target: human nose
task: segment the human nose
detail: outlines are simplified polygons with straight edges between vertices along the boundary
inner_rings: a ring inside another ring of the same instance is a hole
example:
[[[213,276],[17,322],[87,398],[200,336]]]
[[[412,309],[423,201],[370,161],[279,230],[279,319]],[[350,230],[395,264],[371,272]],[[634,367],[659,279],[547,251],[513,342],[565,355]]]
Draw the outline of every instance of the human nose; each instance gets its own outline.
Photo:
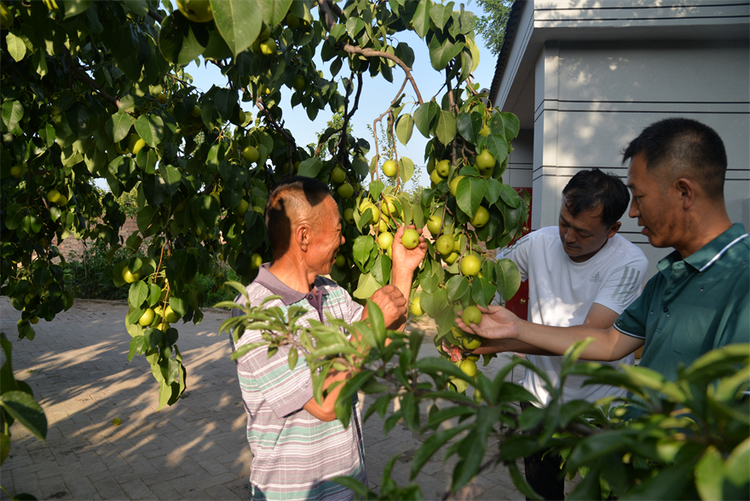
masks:
[[[635,197],[634,197],[631,202],[629,213],[629,217],[632,218],[636,218],[640,216],[640,212],[637,201],[636,201]]]
[[[576,241],[575,234],[575,233],[572,228],[567,228],[569,229],[566,229],[564,234],[563,237],[566,242],[570,244],[574,243]]]

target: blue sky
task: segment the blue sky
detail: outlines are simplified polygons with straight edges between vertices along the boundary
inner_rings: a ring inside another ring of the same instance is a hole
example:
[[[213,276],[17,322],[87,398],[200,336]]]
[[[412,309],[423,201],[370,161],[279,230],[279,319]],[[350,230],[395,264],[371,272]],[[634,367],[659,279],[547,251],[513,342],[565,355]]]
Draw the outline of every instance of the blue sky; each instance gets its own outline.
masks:
[[[363,89],[358,110],[353,118],[353,134],[368,140],[373,147],[374,140],[367,127],[389,107],[403,81],[404,73],[398,68],[393,68],[394,82],[390,83],[381,77],[373,78],[366,74],[363,79]],[[284,112],[285,126],[292,132],[298,145],[305,145],[316,142],[318,132],[322,131],[332,114],[329,110],[321,111],[312,123],[301,105],[292,108],[290,101],[291,92],[283,87],[281,106]],[[443,74],[435,71],[430,64],[429,53],[424,42],[413,33],[398,34],[397,42],[407,42],[415,54],[415,61],[413,65],[413,75],[424,101],[428,101],[439,91],[444,79]],[[195,86],[202,91],[208,91],[213,84],[222,87],[226,85],[226,80],[213,64],[198,67],[192,62],[186,71],[193,76]],[[478,82],[482,88],[489,88],[493,77],[497,59],[491,53],[479,35],[476,41],[480,51],[480,63],[474,74],[474,82]],[[418,166],[424,166],[423,154],[427,140],[415,128],[412,138],[406,146],[396,143],[399,156],[407,156]],[[416,96],[408,83],[405,92],[407,97],[403,102],[416,102]],[[429,186],[429,179],[424,168],[422,174],[416,181],[420,186]],[[317,67],[327,73],[330,63],[323,63],[317,56],[316,61]],[[245,111],[250,111],[255,115],[257,110],[248,103],[242,103]],[[478,4],[468,6],[470,10],[480,13]],[[343,70],[339,73],[338,78],[349,74]],[[407,105],[403,112],[411,112],[411,105]]]

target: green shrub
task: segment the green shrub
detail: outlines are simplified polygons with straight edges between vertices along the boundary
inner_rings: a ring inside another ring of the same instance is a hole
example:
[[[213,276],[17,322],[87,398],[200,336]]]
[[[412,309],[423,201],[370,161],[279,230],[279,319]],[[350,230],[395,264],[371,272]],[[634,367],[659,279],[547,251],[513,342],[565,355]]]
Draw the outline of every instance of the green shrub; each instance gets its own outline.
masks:
[[[84,299],[127,300],[129,287],[125,286],[118,287],[114,285],[111,274],[111,266],[107,261],[108,246],[100,242],[95,242],[86,248],[81,256],[75,255],[71,256],[63,266],[66,283],[70,285],[70,291],[75,298]],[[187,286],[188,289],[198,289],[201,308],[211,307],[221,301],[231,300],[236,296],[236,291],[230,287],[223,286],[224,281],[240,281],[239,277],[232,269],[217,261],[211,268],[218,271],[212,275],[197,274],[194,282]],[[131,256],[127,250],[121,249],[115,253],[114,262],[118,262]]]
[[[118,287],[114,285],[111,274],[111,265],[107,260],[108,246],[104,243],[97,241],[86,247],[80,258],[74,254],[68,259],[63,267],[66,283],[70,285],[70,292],[75,298],[116,300],[127,299],[128,293],[128,287]],[[116,262],[129,256],[125,250],[118,250],[115,255]]]

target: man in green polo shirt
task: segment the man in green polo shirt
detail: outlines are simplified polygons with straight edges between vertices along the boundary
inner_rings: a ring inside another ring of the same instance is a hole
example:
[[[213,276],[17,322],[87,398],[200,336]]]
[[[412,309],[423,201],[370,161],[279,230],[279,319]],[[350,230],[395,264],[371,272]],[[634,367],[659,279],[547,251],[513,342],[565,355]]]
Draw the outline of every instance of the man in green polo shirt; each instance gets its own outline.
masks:
[[[520,319],[502,307],[492,305],[480,324],[470,326],[480,336],[491,339],[516,339],[561,355],[572,343],[591,337],[595,340],[584,351],[582,358],[592,360],[616,360],[644,346],[640,364],[673,379],[680,365],[688,365],[701,355],[713,349],[730,344],[750,342],[750,240],[743,224],[732,224],[726,211],[723,190],[727,159],[723,142],[713,129],[697,121],[681,118],[670,118],[652,124],[629,144],[622,161],[630,161],[627,184],[633,195],[629,216],[637,219],[650,244],[656,247],[673,247],[675,251],[658,263],[658,273],[648,281],[642,294],[619,317],[610,329],[599,329],[582,326],[550,327],[531,323]]]

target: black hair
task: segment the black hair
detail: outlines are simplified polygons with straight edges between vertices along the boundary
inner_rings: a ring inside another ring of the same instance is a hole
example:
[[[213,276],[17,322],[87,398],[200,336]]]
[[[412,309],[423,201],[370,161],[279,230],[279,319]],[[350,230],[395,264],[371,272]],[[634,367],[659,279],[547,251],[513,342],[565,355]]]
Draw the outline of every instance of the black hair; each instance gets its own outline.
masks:
[[[311,207],[315,207],[331,194],[328,185],[317,179],[303,176],[293,176],[277,183],[268,196],[265,212],[265,221],[275,258],[284,254],[289,248],[292,230],[292,221],[288,212],[302,210],[303,199]]]
[[[727,157],[724,144],[719,135],[710,127],[695,120],[684,118],[669,118],[654,123],[645,128],[637,138],[633,139],[623,154],[623,163],[639,154],[644,155],[647,170],[672,170],[673,174],[671,181],[677,177],[687,174],[702,186],[708,196],[714,199],[723,199],[723,189],[727,164]]]
[[[630,197],[626,186],[617,176],[603,172],[597,168],[589,170],[583,170],[574,175],[563,190],[567,210],[575,217],[580,213],[601,207],[601,221],[605,226],[610,227],[619,221],[628,206]]]

